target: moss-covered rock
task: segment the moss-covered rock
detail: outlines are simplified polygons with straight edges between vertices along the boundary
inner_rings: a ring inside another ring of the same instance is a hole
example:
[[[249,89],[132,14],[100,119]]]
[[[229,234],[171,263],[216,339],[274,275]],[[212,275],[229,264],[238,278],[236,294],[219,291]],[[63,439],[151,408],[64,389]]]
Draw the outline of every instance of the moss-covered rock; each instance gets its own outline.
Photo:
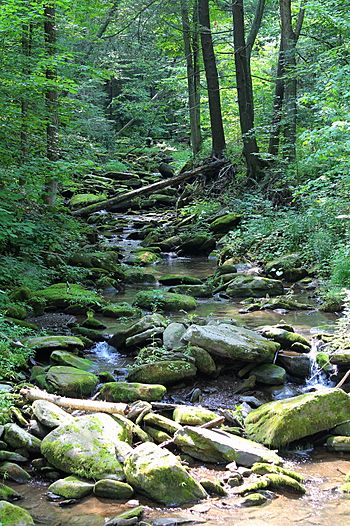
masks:
[[[205,234],[198,234],[192,235],[188,234],[188,235],[181,236],[181,240],[179,244],[178,250],[179,254],[183,255],[202,256],[207,256],[215,249],[216,245],[216,240],[211,235]]]
[[[232,360],[257,361],[273,361],[275,353],[279,348],[279,344],[268,340],[256,332],[240,327],[228,324],[221,324],[217,325],[210,325],[204,326],[196,325],[192,325],[182,338],[192,345],[202,348],[209,352],[211,355]]]
[[[158,280],[162,285],[166,285],[170,286],[175,285],[201,285],[202,281],[198,278],[193,277],[191,276],[172,274],[166,274],[168,275],[161,276]]]
[[[331,431],[333,435],[338,436],[345,436],[350,437],[350,419],[349,421],[344,423],[337,426]],[[349,482],[350,480],[350,475],[349,477]]]
[[[49,356],[52,351],[59,350],[68,350],[66,351],[82,350],[84,347],[84,343],[80,338],[73,336],[38,336],[40,337],[28,338],[26,341],[29,347],[35,350],[37,354],[42,357]]]
[[[173,413],[173,419],[177,422],[183,425],[195,426],[204,424],[218,418],[217,414],[205,408],[198,406],[178,406]]]
[[[31,477],[27,471],[13,462],[4,462],[0,464],[0,478],[5,478],[5,476],[7,480],[13,481],[19,484],[23,484],[28,483],[31,479]]]
[[[135,367],[129,371],[128,378],[131,382],[137,382],[154,384],[169,385],[186,379],[195,377],[197,372],[195,365],[187,361],[181,360],[164,360]]]
[[[139,292],[136,296],[133,305],[149,311],[155,310],[167,312],[173,311],[177,312],[181,310],[190,311],[195,309],[197,305],[195,299],[189,296],[171,293],[160,290],[152,290],[146,291]]]
[[[108,198],[107,194],[102,193],[102,194],[83,193],[81,194],[75,194],[69,201],[69,206],[73,208],[80,208],[106,200]]]
[[[250,440],[223,432],[219,432],[198,427],[185,426],[184,428],[176,432],[174,438],[174,443],[185,453],[205,462],[211,462],[225,464],[234,461],[239,465],[247,467],[251,466],[256,462],[264,462],[280,464],[282,460],[277,454],[261,445]]]
[[[295,282],[300,280],[304,278],[308,275],[307,269],[303,265],[301,259],[300,254],[295,253],[285,255],[270,261],[265,265],[265,269],[269,277],[280,279],[283,279],[289,282]]]
[[[166,393],[166,389],[163,385],[151,384],[120,382],[111,382],[104,384],[100,391],[100,397],[108,401],[115,402],[125,402],[123,403],[133,402],[138,400],[153,401],[161,400]]]
[[[183,347],[182,336],[185,334],[186,330],[185,324],[174,322],[169,324],[166,328],[163,333],[163,344],[166,349],[173,350]]]
[[[34,522],[31,516],[27,511],[20,507],[5,501],[0,501],[0,524],[3,526],[34,526]]]
[[[227,295],[232,298],[256,297],[257,298],[263,297],[267,295],[272,296],[278,296],[284,293],[283,285],[281,281],[257,276],[241,274],[237,274],[230,283],[226,291]]]
[[[109,415],[98,413],[75,418],[74,424],[61,425],[49,433],[42,441],[41,452],[52,466],[65,473],[72,474],[89,479],[97,479],[110,478],[122,481],[124,477],[122,468],[116,457],[116,448],[120,441],[131,441],[130,432],[123,426]]]
[[[81,397],[90,396],[98,384],[98,377],[92,373],[70,366],[52,366],[48,371],[45,377],[45,381],[50,392],[73,397]]]
[[[151,412],[144,416],[143,421],[147,426],[154,426],[155,428],[159,428],[171,435],[183,427],[178,423],[162,415]]]
[[[220,496],[226,496],[227,494],[226,490],[225,490],[221,481],[217,479],[211,480],[213,479],[201,479],[200,482],[201,485],[209,495]]]
[[[4,484],[0,483],[0,501],[16,501],[21,499],[22,497],[17,491],[10,487]]]
[[[24,320],[28,315],[28,308],[27,308],[22,304],[11,304],[13,305],[9,305],[4,308],[3,312],[6,317],[13,318],[19,320]]]
[[[102,314],[107,317],[115,318],[134,317],[138,316],[140,314],[140,310],[134,307],[127,303],[119,303],[121,304],[116,303],[114,304],[112,303],[102,308]]]
[[[200,285],[180,285],[172,286],[169,290],[170,293],[179,294],[183,294],[191,296],[194,298],[211,298],[213,294],[213,287],[208,284],[202,284]]]
[[[138,266],[145,266],[153,264],[158,262],[161,258],[159,254],[149,249],[139,249],[136,251],[128,258],[127,263],[132,264]]]
[[[38,453],[40,450],[41,441],[36,437],[32,435],[22,428],[16,424],[12,423],[9,423],[4,426],[4,433],[3,438],[10,447],[14,449],[23,449],[29,453],[32,454]]]
[[[260,506],[266,503],[268,498],[264,495],[260,493],[252,493],[244,497],[240,503],[241,507],[251,507]]]
[[[303,494],[307,491],[304,486],[294,478],[284,474],[280,473],[270,473],[266,475],[265,474],[264,478],[269,481],[269,486],[273,489],[279,489],[292,491],[298,493]]]
[[[281,367],[277,365],[271,364],[263,364],[259,366],[252,369],[249,373],[256,377],[256,381],[263,384],[272,385],[280,385],[286,382],[286,371]]]
[[[291,470],[289,470],[280,466],[264,463],[255,463],[252,467],[252,472],[259,475],[271,474],[272,473],[285,475],[296,480],[302,484],[305,480],[303,476],[296,472]]]
[[[132,267],[134,268],[128,268],[125,272],[125,283],[130,284],[155,284],[157,280],[154,274],[150,272],[146,272],[144,268]]]
[[[63,479],[59,479],[49,486],[48,491],[67,499],[80,499],[85,497],[92,493],[94,487],[93,483],[87,481],[74,476],[70,476]]]
[[[75,422],[74,421],[74,417],[65,411],[60,407],[48,401],[42,400],[35,400],[32,405],[32,410],[34,415],[41,424],[50,429],[53,429],[61,425]]]
[[[91,360],[84,358],[79,357],[67,351],[55,351],[51,353],[50,359],[51,363],[59,365],[67,366],[71,366],[86,371],[90,371],[94,364]]]
[[[124,467],[126,477],[129,484],[137,490],[142,492],[152,499],[167,506],[180,506],[201,499],[206,498],[207,494],[200,484],[188,473],[175,456],[170,452],[152,443],[146,443],[137,447],[131,455],[126,460]]]
[[[338,350],[334,352],[329,356],[329,360],[332,365],[337,365],[342,367],[346,367],[350,366],[350,349],[345,349],[343,350]]]
[[[265,326],[259,330],[263,336],[276,342],[280,344],[284,348],[288,349],[290,348],[297,352],[309,352],[311,345],[307,339],[302,335],[290,330],[287,330],[278,326]],[[302,347],[293,345],[295,344],[301,344]]]
[[[350,436],[332,436],[327,439],[327,444],[326,442],[327,449],[331,451],[346,452],[350,452]]]
[[[127,500],[132,497],[134,492],[132,487],[128,484],[124,482],[107,479],[102,479],[97,482],[94,487],[94,494],[99,497],[117,500]]]
[[[285,400],[276,401],[265,404],[249,413],[245,420],[245,426],[248,437],[252,439],[272,447],[283,447],[294,441],[334,427],[348,420],[350,412],[350,396],[340,389],[326,389],[319,392],[305,394]]]
[[[88,309],[97,310],[105,303],[104,299],[94,291],[88,290],[76,284],[59,283],[35,292],[35,295],[31,298],[38,298],[44,300],[47,308],[50,309],[69,309],[73,307],[75,308],[76,312],[84,312]]]
[[[240,214],[232,213],[229,213],[222,215],[210,223],[210,229],[216,234],[226,234],[240,223],[242,217]]]
[[[284,368],[288,374],[296,377],[306,379],[310,374],[310,365],[311,365],[309,356],[305,354],[301,354],[296,352],[290,351],[279,351],[277,359],[277,364]]]
[[[187,352],[193,357],[195,361],[195,365],[199,373],[207,375],[211,375],[215,374],[216,370],[216,366],[215,362],[211,356],[206,350],[199,347],[193,346],[188,346]]]

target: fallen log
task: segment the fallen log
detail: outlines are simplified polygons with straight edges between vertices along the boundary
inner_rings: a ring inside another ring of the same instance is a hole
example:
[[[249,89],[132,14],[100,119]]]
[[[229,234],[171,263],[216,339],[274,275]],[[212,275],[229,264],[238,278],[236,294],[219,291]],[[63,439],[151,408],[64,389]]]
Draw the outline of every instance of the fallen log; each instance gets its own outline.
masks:
[[[126,204],[133,199],[142,196],[149,195],[162,189],[176,185],[197,176],[201,174],[205,175],[206,174],[218,171],[225,165],[226,161],[222,160],[218,160],[209,164],[198,167],[191,171],[188,171],[171,178],[166,179],[116,196],[107,200],[98,202],[98,203],[86,206],[71,213],[75,216],[87,216],[98,211],[105,210],[116,209],[121,206]]]
[[[85,400],[68,398],[48,393],[45,391],[35,388],[21,388],[20,394],[29,401],[42,400],[48,401],[62,408],[73,410],[79,410],[89,412],[101,412],[111,414],[116,414],[125,415],[128,411],[128,405],[123,403],[114,403],[92,400]]]

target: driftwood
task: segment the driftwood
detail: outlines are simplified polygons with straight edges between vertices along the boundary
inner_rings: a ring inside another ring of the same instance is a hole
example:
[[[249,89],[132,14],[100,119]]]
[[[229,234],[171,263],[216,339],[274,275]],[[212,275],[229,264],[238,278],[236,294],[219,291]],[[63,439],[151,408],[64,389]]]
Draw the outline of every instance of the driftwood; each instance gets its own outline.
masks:
[[[338,388],[342,387],[342,386],[346,381],[349,378],[350,374],[350,368],[340,381],[335,387]]]
[[[47,393],[48,392],[35,388],[22,388],[20,394],[29,401],[42,400],[49,401],[62,408],[73,410],[80,410],[88,412],[101,412],[111,414],[116,414],[125,415],[128,411],[128,405],[121,403],[113,403],[101,401],[76,399],[64,397]]]
[[[90,205],[72,212],[76,216],[87,216],[95,212],[103,210],[117,209],[119,207],[124,207],[132,200],[140,196],[144,196],[149,195],[162,189],[176,185],[199,175],[219,171],[224,165],[226,161],[218,160],[207,165],[201,166],[191,171],[188,171],[171,178],[165,179],[160,181],[116,196],[107,200]]]
[[[212,429],[219,426],[225,422],[225,417],[218,417],[206,423],[201,425],[200,428],[208,429]]]

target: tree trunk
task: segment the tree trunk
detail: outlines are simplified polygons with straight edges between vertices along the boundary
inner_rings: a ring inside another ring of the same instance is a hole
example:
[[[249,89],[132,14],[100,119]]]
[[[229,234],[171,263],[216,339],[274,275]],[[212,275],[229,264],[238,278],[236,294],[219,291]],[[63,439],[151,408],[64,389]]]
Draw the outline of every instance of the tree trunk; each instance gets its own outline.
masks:
[[[259,151],[255,135],[253,91],[250,62],[250,56],[252,47],[258,31],[256,23],[254,29],[255,37],[251,37],[251,41],[248,47],[245,37],[244,12],[244,5],[243,0],[233,0],[232,4],[233,22],[234,28],[233,32],[234,36],[234,44],[237,88],[240,122],[243,144],[243,153],[246,160],[248,175],[252,178],[256,179],[258,175],[260,167]],[[260,1],[257,6],[260,7]]]
[[[47,82],[47,86],[45,95],[46,109],[47,114],[46,119],[47,150],[46,154],[48,161],[55,163],[59,158],[59,142],[58,129],[59,125],[58,114],[58,94],[56,85],[57,79],[57,73],[55,64],[54,64],[56,52],[57,38],[57,31],[55,23],[55,3],[44,5],[44,31],[46,50],[46,56],[47,64],[45,74]],[[47,181],[45,191],[45,201],[50,206],[54,206],[56,198],[58,186],[57,176],[53,175]]]
[[[195,81],[194,51],[193,50],[193,41],[191,37],[191,29],[188,6],[188,0],[181,0],[181,8],[182,28],[184,47],[187,69],[188,93],[188,99],[191,135],[191,143],[193,154],[195,155],[199,152],[201,143],[201,134],[200,123],[198,119],[199,115],[197,104],[197,95],[196,90],[198,86]]]
[[[268,153],[274,158],[278,157],[279,149],[280,136],[282,113],[284,94],[284,55],[281,41],[279,50],[277,67],[276,74],[275,88],[273,104],[273,112],[271,124],[271,129],[269,143]]]
[[[199,31],[199,15],[198,0],[194,0],[193,9],[192,23],[193,27],[192,38],[193,66],[194,70],[193,74],[194,90],[195,118],[196,124],[195,142],[196,146],[196,151],[200,151],[202,143],[201,128],[201,97],[200,74],[200,54]]]
[[[24,85],[27,84],[30,74],[30,60],[32,44],[32,24],[24,23],[22,26],[22,37],[21,41],[23,61],[23,66],[22,70],[23,74]],[[21,162],[25,162],[28,156],[28,110],[29,106],[28,95],[25,91],[21,98],[21,125],[20,140]]]
[[[207,84],[209,107],[211,128],[212,146],[212,156],[218,158],[223,158],[226,146],[223,126],[221,106],[219,82],[211,31],[210,27],[209,0],[199,0],[199,18],[202,52]]]

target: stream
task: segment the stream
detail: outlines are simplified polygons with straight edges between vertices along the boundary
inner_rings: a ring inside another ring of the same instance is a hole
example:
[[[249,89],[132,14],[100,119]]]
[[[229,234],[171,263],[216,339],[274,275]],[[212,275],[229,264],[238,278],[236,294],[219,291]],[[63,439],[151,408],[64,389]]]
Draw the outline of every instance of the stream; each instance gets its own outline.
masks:
[[[311,449],[306,442],[304,448],[287,453],[288,466],[296,469],[306,477],[307,494],[301,498],[290,495],[273,499],[263,506],[251,508],[238,508],[237,497],[229,493],[227,497],[214,497],[195,505],[179,509],[167,509],[140,497],[140,504],[146,505],[145,522],[166,517],[202,522],[213,525],[279,526],[283,524],[300,524],[314,526],[344,526],[350,523],[350,498],[343,496],[335,489],[344,482],[344,475],[350,471],[349,455],[327,452],[323,449]],[[47,484],[35,482],[25,486],[12,485],[25,496],[21,505],[30,511],[38,524],[49,524],[53,526],[103,526],[106,520],[127,509],[128,505],[92,496],[84,499],[73,506],[63,507],[46,499]],[[233,318],[249,328],[255,328],[262,325],[284,323],[292,325],[296,331],[312,338],[312,329],[318,326],[332,326],[336,319],[334,315],[323,313],[317,310],[284,312],[268,310],[241,314],[242,304],[216,297],[199,301],[194,315],[206,318]],[[233,394],[235,384],[228,372],[216,379],[203,380],[198,379],[190,386],[180,386],[169,393],[169,401],[184,401],[189,404],[189,396],[194,387],[199,387],[203,394],[202,405],[215,409],[221,407],[233,408],[239,399]],[[168,254],[158,264],[146,267],[146,271],[154,273],[156,278],[169,273],[204,278],[212,274],[216,267],[216,258],[183,258]],[[105,341],[94,345],[87,356],[96,362],[95,369],[113,372],[117,380],[125,378],[126,368],[133,358],[120,353]],[[140,241],[135,240],[138,224],[158,217],[153,214],[148,216],[121,216],[127,224],[123,231],[110,238],[109,242],[122,248],[126,256],[139,247]],[[289,397],[309,389],[321,389],[325,381],[315,368],[311,371],[311,379],[308,386],[291,384],[258,392],[259,398],[276,399]],[[114,302],[132,302],[136,293],[147,288],[156,288],[152,285],[127,286],[121,294],[107,289],[104,295]],[[201,478],[219,478],[226,470],[214,466],[210,469],[196,462],[193,472]],[[107,327],[106,333],[115,333],[120,326],[120,322],[99,316]],[[169,316],[175,320],[185,319],[184,312],[178,312]]]

